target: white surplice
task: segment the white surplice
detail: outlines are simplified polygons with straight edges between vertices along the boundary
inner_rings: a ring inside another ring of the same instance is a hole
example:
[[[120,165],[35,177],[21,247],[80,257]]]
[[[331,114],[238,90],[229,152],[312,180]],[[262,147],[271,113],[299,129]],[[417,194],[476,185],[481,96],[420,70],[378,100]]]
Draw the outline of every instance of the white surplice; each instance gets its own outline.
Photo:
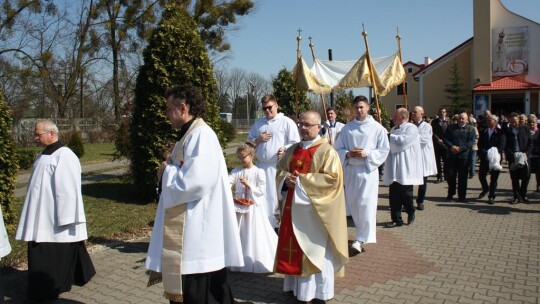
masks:
[[[229,266],[243,266],[243,259],[232,194],[229,182],[227,168],[219,142],[216,135],[209,126],[205,125],[196,128],[188,134],[183,146],[177,143],[172,153],[175,156],[175,149],[183,149],[184,161],[182,165],[176,161],[165,168],[162,179],[162,188],[146,261],[146,268],[161,273],[161,258],[163,246],[164,210],[182,204],[187,204],[187,209],[185,217],[183,246],[181,266],[182,274],[206,273],[219,270]]]
[[[78,158],[68,147],[61,147],[50,155],[39,154],[34,162],[27,193],[16,233],[16,240],[57,243],[68,243],[81,241],[87,239],[87,232],[81,187],[81,166]]]
[[[330,144],[334,145],[337,137],[345,125],[345,124],[336,121],[333,123],[329,123],[331,122],[327,120],[323,125],[324,130],[326,130],[325,135]]]
[[[385,163],[382,184],[389,185],[396,182],[402,185],[423,185],[422,157],[420,145],[420,138],[417,127],[411,123],[404,123],[399,126],[399,128],[393,127],[389,136],[390,150],[390,154]]]
[[[230,183],[235,186],[235,198],[249,198],[254,202],[246,213],[237,213],[237,217],[244,260],[244,267],[230,267],[232,271],[263,273],[273,272],[274,263],[278,237],[273,228],[267,220],[265,198],[265,174],[263,170],[253,165],[251,168],[234,168],[229,176]],[[249,190],[240,182],[240,178],[245,178],[250,186]]]
[[[350,210],[356,227],[356,232],[355,239],[364,243],[376,243],[376,216],[378,196],[379,178],[378,167],[384,163],[388,155],[390,149],[387,134],[387,130],[379,123],[373,119],[370,114],[366,119],[362,121],[355,119],[346,124],[338,137],[334,146],[338,152],[343,165],[344,173],[345,197],[347,206]],[[354,148],[361,148],[366,151],[367,155],[366,159],[360,158],[347,158],[345,154]]]
[[[424,177],[436,175],[437,171],[436,161],[433,142],[433,133],[432,128],[430,124],[424,121],[422,121],[418,126],[418,130],[420,138],[420,143],[422,156],[423,174]]]
[[[296,125],[293,120],[287,117],[282,113],[278,113],[274,118],[270,119],[263,117],[258,118],[252,126],[248,135],[247,140],[254,142],[262,133],[267,132],[272,135],[269,141],[259,143],[256,148],[257,166],[265,171],[266,181],[266,193],[267,203],[265,208],[269,221],[273,227],[277,227],[277,222],[274,217],[274,213],[278,205],[276,189],[276,167],[278,159],[277,152],[282,147],[288,147],[293,144],[300,141],[300,136]]]

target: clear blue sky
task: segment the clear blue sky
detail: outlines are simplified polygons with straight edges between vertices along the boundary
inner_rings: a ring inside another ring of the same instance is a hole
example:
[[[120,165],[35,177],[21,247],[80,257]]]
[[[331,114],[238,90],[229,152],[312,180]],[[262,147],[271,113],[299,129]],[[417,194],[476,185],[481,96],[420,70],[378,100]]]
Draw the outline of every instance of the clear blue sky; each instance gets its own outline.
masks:
[[[356,60],[365,52],[365,45],[361,34],[363,22],[368,35],[370,52],[373,57],[392,55],[397,49],[396,30],[398,26],[400,31],[403,62],[411,61],[421,64],[426,56],[436,59],[469,38],[473,36],[473,0],[412,0],[408,1],[382,0],[256,0],[256,10],[240,21],[240,29],[229,36],[232,47],[231,59],[227,61],[229,68],[241,68],[249,72],[255,72],[268,79],[276,75],[281,68],[291,69],[296,64],[296,39],[298,27],[302,29],[301,53],[311,67],[312,63],[308,37],[312,36],[317,58],[328,59],[328,49],[333,49],[333,60]],[[540,23],[540,0],[502,0],[503,5],[511,11]]]

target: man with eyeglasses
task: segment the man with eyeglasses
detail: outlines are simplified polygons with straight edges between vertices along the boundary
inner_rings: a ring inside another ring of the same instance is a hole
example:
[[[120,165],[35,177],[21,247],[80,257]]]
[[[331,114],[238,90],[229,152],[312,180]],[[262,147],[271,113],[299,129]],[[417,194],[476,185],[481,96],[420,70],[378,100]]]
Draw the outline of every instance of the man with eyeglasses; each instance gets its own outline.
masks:
[[[291,291],[298,300],[313,303],[322,303],[334,297],[334,276],[344,276],[344,265],[348,262],[347,231],[343,185],[343,175],[339,156],[326,139],[318,134],[321,128],[321,118],[318,112],[310,110],[301,114],[298,126],[302,141],[290,147],[278,163],[277,170],[277,177],[280,201],[281,222],[276,256],[275,271],[284,275],[284,292]]]
[[[369,114],[370,104],[365,96],[358,96],[352,101],[356,111],[356,117],[345,125],[337,139],[334,147],[338,152],[343,165],[346,203],[351,212],[352,217],[356,227],[355,239],[351,246],[356,252],[364,252],[363,243],[376,243],[376,218],[379,183],[379,167],[385,162],[390,149],[387,130]]]
[[[300,138],[297,127],[293,120],[287,117],[282,113],[278,113],[278,100],[272,95],[266,95],[261,99],[262,107],[265,116],[257,119],[251,128],[246,141],[256,142],[256,149],[257,166],[265,171],[266,179],[266,191],[268,204],[265,209],[270,222],[275,229],[279,226],[274,216],[278,205],[275,178],[276,180],[276,167],[278,160],[283,154],[286,148],[295,143],[300,141]]]
[[[81,187],[81,167],[78,157],[68,148],[63,146],[58,137],[58,128],[52,121],[47,120],[36,123],[34,137],[37,144],[45,148],[35,159],[29,184],[16,235],[16,239],[28,242],[28,300],[33,301],[51,301],[57,299],[60,293],[71,290],[73,284],[83,286],[94,276],[95,270],[85,246],[87,231]]]

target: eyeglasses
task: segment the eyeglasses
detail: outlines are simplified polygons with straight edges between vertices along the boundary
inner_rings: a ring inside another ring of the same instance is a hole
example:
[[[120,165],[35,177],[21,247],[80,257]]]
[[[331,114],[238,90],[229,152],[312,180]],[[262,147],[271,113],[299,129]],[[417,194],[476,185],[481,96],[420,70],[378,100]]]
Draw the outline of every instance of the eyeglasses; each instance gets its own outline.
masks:
[[[271,110],[274,106],[275,105],[271,105],[269,106],[263,106],[262,109],[264,111]]]
[[[34,136],[36,137],[40,137],[45,134],[50,132],[43,132],[41,133],[35,133]]]
[[[311,124],[299,122],[297,124],[298,128],[310,128],[314,126],[319,126],[319,124]]]
[[[246,157],[251,156],[251,154],[248,154],[244,155],[237,155],[237,158],[241,160],[245,159]]]

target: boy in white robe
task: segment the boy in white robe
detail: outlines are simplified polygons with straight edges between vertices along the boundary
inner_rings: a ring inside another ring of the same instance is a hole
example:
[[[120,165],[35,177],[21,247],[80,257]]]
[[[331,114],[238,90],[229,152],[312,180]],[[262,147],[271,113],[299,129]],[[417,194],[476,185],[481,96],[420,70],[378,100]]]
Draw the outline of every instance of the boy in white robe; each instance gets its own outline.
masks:
[[[37,144],[46,148],[36,158],[34,162],[27,193],[16,233],[16,240],[28,241],[28,300],[44,301],[57,299],[60,293],[71,290],[73,284],[83,286],[94,276],[95,270],[87,251],[84,242],[87,238],[86,222],[81,189],[81,168],[78,157],[58,140],[58,129],[52,121],[41,121],[36,124],[34,136]]]
[[[266,195],[267,203],[266,210],[269,220],[273,227],[277,228],[278,224],[274,216],[278,205],[275,180],[276,178],[276,167],[278,160],[283,154],[286,148],[295,143],[300,141],[300,137],[296,125],[293,120],[287,117],[282,113],[278,113],[278,100],[272,95],[266,95],[261,99],[263,112],[265,116],[258,118],[252,126],[248,135],[247,141],[256,143],[256,150],[257,166],[265,171],[266,177]]]
[[[165,167],[162,179],[162,189],[146,262],[147,269],[152,270],[149,285],[160,280],[158,273],[161,273],[166,298],[172,303],[216,303],[233,304],[234,300],[229,284],[226,266],[243,266],[243,259],[232,195],[223,153],[215,132],[200,117],[205,111],[202,96],[195,87],[174,87],[166,91],[167,109],[167,118],[175,129],[180,129],[179,139],[171,155],[171,163]]]
[[[344,174],[345,196],[347,206],[350,210],[356,229],[355,239],[350,247],[359,252],[364,252],[363,243],[376,243],[376,218],[379,183],[379,174],[378,167],[384,163],[390,150],[386,129],[368,114],[370,107],[366,97],[359,95],[352,101],[356,111],[356,117],[344,126],[337,139],[334,147],[338,152],[343,165]]]

